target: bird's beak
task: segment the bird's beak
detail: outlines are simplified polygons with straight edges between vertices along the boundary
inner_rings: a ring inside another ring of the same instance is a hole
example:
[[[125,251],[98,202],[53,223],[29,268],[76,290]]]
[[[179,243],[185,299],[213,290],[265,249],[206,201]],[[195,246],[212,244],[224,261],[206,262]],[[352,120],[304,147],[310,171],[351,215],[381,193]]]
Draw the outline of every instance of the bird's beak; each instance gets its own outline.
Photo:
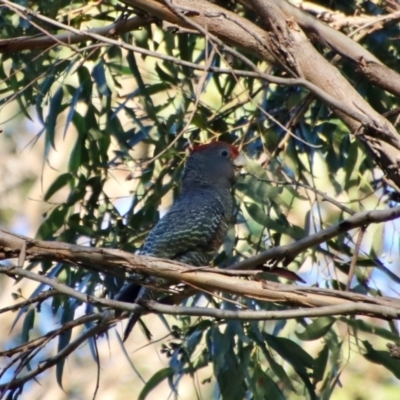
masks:
[[[242,167],[245,167],[247,165],[247,161],[245,157],[242,153],[239,153],[238,155],[233,161],[234,166],[239,169]]]

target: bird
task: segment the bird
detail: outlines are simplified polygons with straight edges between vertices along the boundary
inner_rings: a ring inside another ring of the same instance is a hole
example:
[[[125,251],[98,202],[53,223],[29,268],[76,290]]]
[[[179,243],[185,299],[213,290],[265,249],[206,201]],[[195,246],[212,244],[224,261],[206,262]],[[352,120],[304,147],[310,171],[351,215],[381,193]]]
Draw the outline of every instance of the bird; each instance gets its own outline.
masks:
[[[233,220],[234,204],[232,189],[236,179],[237,171],[246,165],[246,159],[239,149],[233,145],[222,141],[217,141],[207,144],[198,145],[192,147],[186,161],[181,181],[181,190],[178,197],[170,209],[158,222],[149,233],[140,252],[141,255],[174,260],[197,267],[208,265],[217,253],[227,234],[229,226]],[[114,299],[131,303],[156,297],[155,291],[145,287],[140,287],[135,283],[126,283]],[[127,339],[140,315],[134,313],[130,318],[124,333],[123,342]]]

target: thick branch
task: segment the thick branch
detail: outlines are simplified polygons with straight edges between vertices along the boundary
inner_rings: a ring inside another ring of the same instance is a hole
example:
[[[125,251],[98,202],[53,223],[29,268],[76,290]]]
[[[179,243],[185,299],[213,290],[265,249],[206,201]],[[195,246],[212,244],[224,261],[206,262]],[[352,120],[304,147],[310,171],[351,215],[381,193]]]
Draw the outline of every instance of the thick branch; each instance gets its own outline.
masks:
[[[357,120],[337,109],[335,111],[352,132],[360,138],[396,187],[400,187],[399,161],[400,157],[399,144],[400,140],[396,131],[390,122],[380,115],[366,102],[340,73],[340,72],[319,54],[309,41],[293,19],[284,21],[275,19],[280,14],[270,10],[276,10],[277,6],[273,0],[264,0],[250,1],[269,27],[279,27],[286,26],[285,32],[275,29],[267,32],[245,19],[223,8],[204,0],[199,0],[195,2],[188,0],[176,0],[172,3],[174,8],[187,18],[182,18],[166,6],[162,0],[123,0],[128,4],[140,9],[162,20],[177,24],[186,28],[193,28],[192,24],[187,23],[188,18],[211,34],[215,35],[226,43],[239,47],[279,66],[284,63],[286,68],[295,69],[308,81],[314,84],[333,97],[343,102],[348,109],[360,111],[376,122],[376,126],[364,131],[364,126]]]
[[[207,267],[197,269],[180,263],[141,256],[117,250],[91,248],[63,243],[39,241],[11,234],[0,230],[0,259],[19,257],[18,265],[22,265],[24,260],[41,259],[70,263],[78,266],[119,276],[125,271],[157,276],[170,281],[183,282],[207,292],[220,291],[267,301],[302,307],[294,310],[266,311],[240,310],[223,310],[199,307],[184,307],[161,304],[152,301],[144,304],[132,304],[86,295],[52,278],[18,267],[0,267],[0,272],[9,276],[17,276],[40,282],[49,286],[55,291],[72,297],[86,303],[143,314],[150,312],[162,313],[174,315],[203,316],[221,319],[254,320],[268,320],[348,314],[352,315],[359,314],[388,319],[400,319],[400,300],[387,297],[372,297],[359,294],[328,289],[298,287],[268,282],[256,282],[244,280],[224,274],[219,274],[217,270],[209,271]],[[323,241],[345,231],[374,222],[381,222],[396,218],[400,215],[400,207],[382,211],[373,211],[355,214],[338,225],[291,245],[282,247],[284,257],[293,256],[311,244]],[[86,331],[57,354],[26,374],[0,386],[0,389],[11,389],[23,384],[59,362],[79,347],[84,341],[109,329],[116,322],[112,314],[107,312],[93,316],[100,324]],[[36,349],[35,344],[11,350],[12,354],[28,352],[30,347]],[[53,339],[59,332],[55,332],[42,338],[42,345]],[[69,325],[59,329],[70,329],[82,322],[73,320]],[[260,262],[257,256],[245,262],[248,268],[253,261]],[[40,301],[42,297],[37,297],[33,300]],[[125,318],[125,313],[118,318]],[[267,251],[260,256],[265,257]],[[236,267],[244,266],[239,263]]]
[[[365,314],[373,316],[389,318],[400,318],[400,309],[395,309],[388,306],[384,306],[364,304],[343,304],[312,309],[283,310],[279,311],[225,310],[201,307],[191,307],[171,306],[158,303],[154,301],[148,301],[146,305],[146,310],[142,309],[142,312],[152,312],[173,315],[182,315],[199,317],[204,316],[220,319],[250,321],[290,319],[305,317],[318,317],[323,316]],[[62,359],[64,359],[81,345],[85,341],[90,338],[103,332],[115,322],[112,318],[101,317],[101,323],[91,328],[84,332],[61,351],[21,377],[16,378],[9,382],[0,385],[0,389],[11,389],[17,387],[39,375],[41,373],[55,365]],[[100,316],[92,315],[90,319],[94,319]]]
[[[374,111],[335,68],[317,52],[293,20],[283,20],[282,13],[273,0],[253,0],[252,3],[269,27],[281,27],[267,32],[244,18],[205,0],[192,1],[186,0],[176,0],[172,3],[176,13],[160,1],[152,0],[124,0],[125,3],[149,13],[153,17],[186,27],[201,26],[206,32],[219,38],[224,42],[241,48],[258,56],[262,59],[296,71],[299,75],[304,77],[303,82],[309,82],[326,94],[320,97],[331,106],[350,129],[365,144],[387,175],[394,187],[400,188],[399,162],[400,158],[400,139],[394,127],[383,117]],[[81,31],[30,11],[24,7],[6,0],[0,0],[9,7],[37,18],[78,35],[82,35]],[[83,34],[89,38],[136,51],[135,47],[88,31]],[[339,105],[328,98],[338,99]],[[366,125],[365,120],[374,121]],[[366,118],[360,118],[363,113]],[[173,62],[177,60],[172,56]]]
[[[118,250],[91,248],[63,243],[38,241],[13,235],[0,230],[0,259],[4,259],[18,256],[26,242],[26,259],[45,259],[59,262],[72,263],[76,265],[109,274],[121,276],[123,271],[140,273],[146,275],[152,275],[172,281],[185,283],[209,292],[220,291],[267,301],[310,307],[316,307],[354,302],[363,302],[400,308],[400,301],[395,299],[389,300],[377,297],[373,298],[352,293],[311,288],[304,288],[288,285],[277,285],[270,282],[255,282],[220,274],[207,272],[202,269],[197,271],[190,267],[171,261],[136,255]],[[330,239],[339,234],[361,226],[396,219],[400,214],[400,206],[395,208],[382,211],[370,211],[355,214],[348,219],[335,226],[305,238],[292,244],[268,250],[250,259],[237,264],[232,268],[253,268],[272,258],[288,260],[294,257],[302,251]],[[131,305],[110,300],[91,298],[71,288],[62,288],[56,280],[47,278],[19,268],[9,268],[5,267],[0,271],[9,275],[19,275],[45,283],[54,288],[81,300],[132,311],[138,310],[137,305]]]
[[[334,97],[341,99],[351,107],[355,107],[378,122],[380,126],[385,126],[384,133],[379,129],[372,129],[364,130],[358,121],[350,118],[339,110],[334,110],[354,134],[358,136],[371,152],[376,160],[394,183],[399,187],[400,181],[399,166],[400,154],[397,144],[399,136],[392,124],[376,112],[354,89],[350,84],[340,73],[337,68],[332,65],[322,56],[315,49],[296,23],[295,19],[287,20],[287,28],[285,33],[275,37],[276,45],[276,51],[281,57],[281,61],[289,64],[296,62],[296,67],[305,78],[323,89]],[[252,5],[268,26],[277,24],[275,13],[271,13],[270,9],[279,9],[283,3],[272,0],[251,0]],[[391,136],[391,141],[387,139]]]
[[[235,76],[249,77],[258,78],[269,83],[288,86],[300,86],[309,90],[326,103],[335,108],[341,111],[349,117],[355,119],[365,126],[372,127],[379,125],[379,122],[353,108],[349,108],[346,103],[332,96],[314,84],[304,79],[284,78],[275,76],[259,71],[255,64],[239,53],[227,46],[220,40],[213,36],[214,39],[222,48],[224,45],[227,52],[232,52],[233,56],[240,58],[256,72],[228,69],[199,65],[178,58],[132,45],[101,35],[94,30],[82,31],[39,14],[31,12],[23,6],[14,4],[12,7],[19,11],[34,15],[37,19],[41,20],[60,29],[64,29],[77,39],[88,40],[92,39],[104,44],[117,46],[143,55],[150,56],[167,61],[196,70],[207,72],[210,71],[220,74],[231,74]],[[208,30],[204,30],[200,25],[183,15],[179,16],[183,21],[187,21],[187,26],[195,26],[206,36]],[[40,39],[48,38],[50,44],[62,42],[65,40],[64,34],[54,35],[49,35]],[[0,3],[10,4],[9,0],[0,0]],[[379,128],[384,131],[384,126]],[[392,139],[389,137],[389,144]],[[1,41],[0,43],[0,53],[1,51]],[[28,38],[20,38],[24,40]],[[400,149],[400,141],[398,144]]]
[[[295,18],[300,27],[306,32],[323,44],[328,46],[343,57],[352,61],[356,64],[359,71],[363,73],[365,77],[373,83],[400,97],[400,75],[385,65],[377,58],[365,48],[342,33],[332,28],[328,25],[309,15],[289,3],[285,0],[272,0],[283,12],[287,18]],[[391,20],[400,18],[400,12],[396,12],[391,16]]]
[[[358,71],[362,73],[371,82],[396,95],[400,95],[400,75],[395,71],[389,68],[364,47],[341,32],[303,11],[306,8],[301,4],[299,5],[300,9],[285,0],[271,0],[284,14],[286,19],[290,19],[294,18],[299,26],[303,29],[309,38],[329,47],[344,58],[354,62]],[[367,26],[379,24],[381,27],[384,22],[397,21],[400,17],[400,12],[399,11],[386,15],[362,17],[352,16],[345,19],[343,15],[337,14],[332,15],[336,18],[342,18],[341,23],[344,24],[346,20],[356,20],[357,24]],[[246,7],[253,9],[252,0],[243,0]],[[319,11],[325,18],[328,11],[325,8],[324,11]],[[321,8],[320,6],[313,3],[309,3],[312,7]],[[264,2],[266,8],[270,2]],[[335,26],[341,25],[336,22]]]

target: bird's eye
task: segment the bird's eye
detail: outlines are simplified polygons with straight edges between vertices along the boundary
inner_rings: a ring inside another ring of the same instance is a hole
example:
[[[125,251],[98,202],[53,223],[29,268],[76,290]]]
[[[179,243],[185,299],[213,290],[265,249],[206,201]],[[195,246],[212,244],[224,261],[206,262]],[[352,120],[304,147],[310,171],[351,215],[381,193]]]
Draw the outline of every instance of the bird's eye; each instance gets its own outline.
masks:
[[[223,157],[227,157],[229,155],[228,151],[224,150],[221,152],[221,154]]]

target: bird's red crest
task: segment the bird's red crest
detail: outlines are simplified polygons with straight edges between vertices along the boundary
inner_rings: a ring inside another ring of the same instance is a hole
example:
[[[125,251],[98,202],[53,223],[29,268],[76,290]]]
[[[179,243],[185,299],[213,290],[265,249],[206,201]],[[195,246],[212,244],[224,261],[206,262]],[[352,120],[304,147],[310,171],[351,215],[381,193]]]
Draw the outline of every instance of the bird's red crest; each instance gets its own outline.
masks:
[[[190,152],[192,154],[196,152],[203,151],[212,147],[215,147],[220,145],[221,144],[225,144],[229,146],[232,154],[233,158],[236,158],[239,154],[239,150],[237,147],[225,142],[217,141],[207,144],[194,146],[193,146]]]

